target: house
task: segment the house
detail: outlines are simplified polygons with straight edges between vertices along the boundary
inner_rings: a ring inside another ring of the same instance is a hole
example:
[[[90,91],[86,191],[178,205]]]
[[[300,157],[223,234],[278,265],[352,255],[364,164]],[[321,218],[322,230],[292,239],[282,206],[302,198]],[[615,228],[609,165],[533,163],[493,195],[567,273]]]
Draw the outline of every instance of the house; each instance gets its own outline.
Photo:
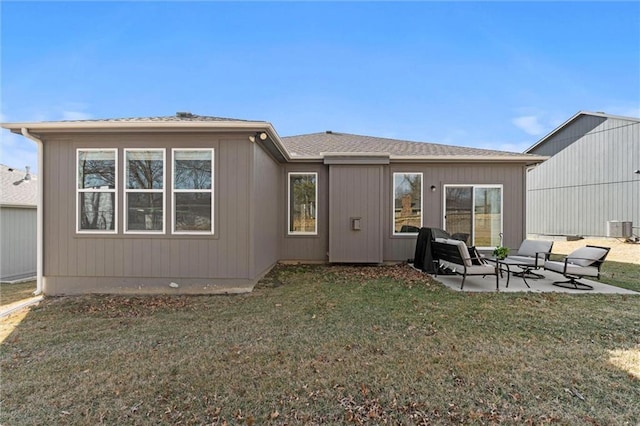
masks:
[[[624,117],[607,114],[580,111],[524,152],[531,154],[549,156],[548,160],[530,170],[527,179],[527,228],[529,234],[576,236],[607,236],[630,237],[632,226],[637,230],[640,225],[640,118]],[[620,232],[623,224],[625,233]]]
[[[101,293],[213,293],[250,291],[258,280],[279,261],[354,263],[376,263],[403,261],[413,257],[416,240],[415,229],[426,225],[469,234],[470,244],[489,249],[499,244],[502,232],[506,243],[517,247],[525,235],[525,169],[547,157],[346,134],[331,131],[281,138],[270,123],[180,113],[167,117],[24,123],[4,123],[3,127],[33,140],[38,144],[42,194],[42,217],[41,288],[46,294]]]
[[[32,279],[36,276],[36,245],[37,241],[36,228],[37,206],[37,189],[38,185],[37,176],[30,173],[28,169],[22,170],[4,165],[0,165],[0,282],[11,282]]]

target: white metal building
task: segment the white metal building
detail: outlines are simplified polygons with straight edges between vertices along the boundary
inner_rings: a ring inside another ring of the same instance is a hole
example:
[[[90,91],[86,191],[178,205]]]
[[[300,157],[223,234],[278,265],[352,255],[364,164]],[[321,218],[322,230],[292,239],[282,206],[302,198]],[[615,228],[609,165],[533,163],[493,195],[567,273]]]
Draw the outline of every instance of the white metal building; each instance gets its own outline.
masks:
[[[36,249],[37,237],[36,233],[37,221],[37,178],[26,170],[17,169],[0,164],[0,281],[9,282],[32,278],[36,276]]]
[[[640,118],[624,117],[607,114],[580,111],[528,149],[526,153],[549,156],[550,158],[529,171],[527,178],[527,233],[546,235],[632,237],[631,233],[637,236],[640,232]]]

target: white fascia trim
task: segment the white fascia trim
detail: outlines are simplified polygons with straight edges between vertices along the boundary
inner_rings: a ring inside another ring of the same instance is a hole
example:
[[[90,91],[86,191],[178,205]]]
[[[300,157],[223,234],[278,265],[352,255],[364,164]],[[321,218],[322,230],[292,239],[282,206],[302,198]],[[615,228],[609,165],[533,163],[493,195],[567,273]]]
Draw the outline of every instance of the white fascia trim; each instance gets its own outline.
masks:
[[[425,161],[437,163],[459,162],[463,161],[468,162],[528,162],[535,163],[544,161],[548,159],[548,156],[536,156],[532,155],[514,156],[484,156],[462,155],[456,156],[391,156],[390,159],[394,161],[404,162],[419,161]]]
[[[516,163],[537,164],[545,161],[550,158],[549,156],[529,155],[507,157],[503,156],[398,156],[390,155],[388,157],[391,162],[405,163],[418,162],[441,163],[464,162],[491,162]],[[323,156],[299,156],[295,155],[287,160],[290,162],[322,162],[327,154],[322,153]],[[371,157],[385,157],[385,154],[369,153],[362,154],[362,153],[332,153],[328,156],[340,156],[344,157],[351,156],[356,157],[364,155]]]

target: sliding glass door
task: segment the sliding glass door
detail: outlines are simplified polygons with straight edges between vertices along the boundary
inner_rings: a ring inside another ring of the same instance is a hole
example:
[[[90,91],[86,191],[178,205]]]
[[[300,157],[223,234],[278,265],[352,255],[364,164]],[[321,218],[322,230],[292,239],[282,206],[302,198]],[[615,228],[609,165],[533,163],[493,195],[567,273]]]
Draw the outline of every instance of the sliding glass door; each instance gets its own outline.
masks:
[[[448,233],[466,241],[470,245],[489,248],[500,244],[500,235],[502,231],[502,185],[445,185],[445,209],[444,226]]]

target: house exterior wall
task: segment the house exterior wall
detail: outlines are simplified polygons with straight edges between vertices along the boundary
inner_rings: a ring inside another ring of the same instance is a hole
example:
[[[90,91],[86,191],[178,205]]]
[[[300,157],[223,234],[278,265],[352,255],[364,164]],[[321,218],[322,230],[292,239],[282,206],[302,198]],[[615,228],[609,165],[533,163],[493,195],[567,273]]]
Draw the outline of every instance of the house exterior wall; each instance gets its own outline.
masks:
[[[252,223],[251,232],[252,242],[251,246],[253,262],[252,276],[260,276],[267,272],[280,258],[281,230],[281,223],[279,219],[284,213],[283,194],[280,190],[282,184],[281,167],[273,158],[255,143],[252,147],[253,160],[252,177],[253,184],[251,206]]]
[[[577,138],[574,142],[528,173],[527,203],[528,209],[527,232],[531,234],[560,235],[605,236],[608,220],[632,221],[634,227],[640,226],[640,176],[633,171],[640,169],[640,122],[609,118]],[[592,122],[591,118],[603,119],[600,117],[585,117],[574,124],[579,131],[591,128],[580,121]],[[563,139],[563,132],[559,132],[546,143],[556,144],[555,139]]]
[[[382,167],[382,231],[383,261],[404,261],[414,258],[416,235],[393,235],[392,215],[393,195],[393,172],[412,172],[423,173],[423,226],[444,228],[444,185],[453,184],[472,184],[503,185],[503,220],[504,246],[518,248],[525,236],[525,166],[521,164],[493,163],[480,164],[474,163],[393,163]],[[286,171],[302,172],[310,171],[318,172],[318,211],[318,236],[286,236],[286,214],[281,215],[282,230],[282,260],[327,261],[329,248],[328,231],[330,211],[329,198],[329,179],[328,166],[322,164],[301,163],[285,165],[283,175],[286,179]],[[431,184],[437,186],[434,193],[430,189]],[[286,195],[286,180],[282,187]],[[281,204],[286,208],[286,197]]]
[[[416,236],[393,235],[392,204],[393,191],[392,186],[393,173],[402,172],[416,172],[423,173],[423,227],[444,228],[444,186],[456,184],[470,184],[502,185],[503,211],[503,230],[504,238],[503,245],[510,247],[519,247],[525,236],[525,199],[524,192],[525,186],[524,173],[525,167],[520,164],[504,164],[496,163],[492,164],[462,163],[434,163],[430,164],[417,163],[413,164],[391,164],[387,169],[387,175],[384,180],[388,186],[383,190],[386,198],[385,203],[389,207],[385,208],[384,229],[384,261],[403,261],[413,258],[415,251]],[[433,184],[436,188],[434,193],[430,188]]]
[[[382,220],[385,203],[382,202],[383,165],[329,165],[330,204],[329,227],[329,258],[330,262],[355,263],[379,263],[383,261]],[[353,230],[351,222],[352,218],[358,218],[360,230]]]
[[[10,281],[25,278],[35,277],[36,273],[36,257],[37,237],[36,232],[37,208],[24,208],[1,206],[0,211],[0,278],[4,281]]]
[[[253,145],[248,141],[248,134],[180,133],[135,133],[87,134],[77,133],[44,138],[44,166],[42,171],[44,187],[44,290],[46,294],[65,294],[99,292],[108,293],[165,293],[173,289],[168,285],[173,282],[179,284],[178,293],[238,292],[250,290],[255,282],[250,257],[251,177]],[[171,148],[214,148],[214,235],[171,235],[171,166]],[[163,148],[167,149],[164,206],[166,210],[166,233],[158,235],[123,234],[124,180],[124,148]],[[117,234],[85,234],[76,232],[76,152],[78,148],[118,148]],[[256,265],[262,266],[267,261],[261,256]]]

